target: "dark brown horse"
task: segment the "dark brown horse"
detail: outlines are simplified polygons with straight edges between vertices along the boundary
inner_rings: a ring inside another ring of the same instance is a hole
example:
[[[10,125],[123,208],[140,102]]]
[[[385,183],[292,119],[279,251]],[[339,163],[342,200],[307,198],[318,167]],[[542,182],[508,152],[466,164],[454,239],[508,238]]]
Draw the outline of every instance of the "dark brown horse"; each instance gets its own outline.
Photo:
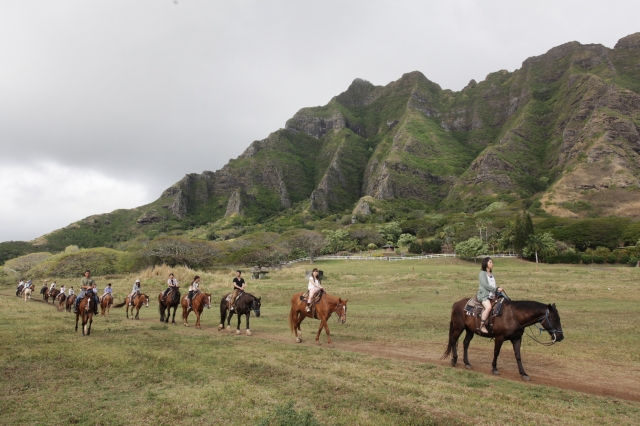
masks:
[[[143,293],[135,294],[132,305],[130,305],[131,294],[126,297],[125,301],[119,304],[113,305],[114,308],[120,308],[126,305],[126,313],[128,319],[129,317],[129,308],[131,308],[131,319],[139,320],[139,310],[144,306],[149,307],[149,299],[147,295]],[[136,308],[136,313],[135,318],[133,314]]]
[[[72,312],[72,309],[73,307],[77,296],[74,294],[66,298],[66,308],[65,306],[66,312]]]
[[[114,300],[111,294],[107,293],[108,294],[104,294],[100,301],[101,315],[104,316],[108,316],[110,309],[111,305],[112,305]]]
[[[194,296],[191,304],[192,308],[190,310],[188,306],[188,301],[186,296],[181,300],[183,321],[185,326],[188,327],[188,315],[192,310],[196,315],[196,322],[195,327],[199,329],[201,328],[200,317],[205,306],[209,310],[211,306],[211,293],[199,293]]]
[[[173,312],[172,323],[176,325],[175,318],[177,308],[180,304],[181,294],[177,287],[169,289],[165,298],[162,291],[158,296],[159,309],[160,317],[160,321],[163,322],[168,323],[171,315],[171,308],[173,308]],[[166,312],[166,318],[165,315],[165,310]]]
[[[53,288],[55,289],[45,292],[44,297],[46,303],[48,303],[48,299],[51,298],[53,304],[55,301],[56,296],[59,294],[60,290],[56,288]]]
[[[78,326],[79,318],[82,317],[82,336],[90,335],[91,329],[93,314],[95,307],[93,297],[92,298],[89,294],[80,301],[76,314],[76,320],[75,331],[78,332]]]
[[[246,334],[251,337],[249,322],[251,310],[255,313],[256,317],[260,317],[261,298],[257,298],[249,293],[243,293],[237,300],[233,311],[229,311],[229,303],[227,300],[229,294],[225,295],[221,300],[220,305],[221,320],[217,331],[221,331],[224,327],[225,320],[227,320],[227,330],[231,331],[230,326],[230,322],[233,315],[237,313],[238,319],[236,334],[240,334],[241,315],[246,315]],[[228,319],[227,316],[227,311],[228,313]]]
[[[324,293],[319,301],[315,306],[316,318],[320,320],[320,325],[315,339],[317,344],[320,344],[319,337],[322,330],[324,327],[328,340],[328,345],[332,344],[329,328],[327,322],[331,314],[335,312],[338,316],[338,323],[346,323],[347,301],[340,298]],[[291,300],[291,308],[289,316],[289,323],[291,332],[295,334],[297,343],[302,342],[302,333],[300,327],[302,321],[306,318],[313,318],[312,312],[306,312],[307,303],[299,299],[304,293],[301,292],[294,295]]]
[[[538,324],[552,336],[552,343],[563,341],[564,337],[560,320],[559,314],[554,304],[546,305],[542,303],[529,301],[504,301],[502,315],[493,318],[489,334],[480,333],[477,328],[475,316],[467,315],[464,309],[468,299],[463,299],[453,305],[451,316],[448,346],[444,354],[443,359],[452,354],[451,365],[455,366],[457,362],[457,342],[462,332],[467,331],[463,342],[464,352],[464,363],[467,369],[472,368],[468,360],[468,347],[475,333],[483,337],[495,339],[494,354],[492,365],[492,371],[494,375],[500,375],[497,366],[497,361],[503,342],[508,339],[512,343],[520,374],[525,381],[531,380],[524,370],[521,359],[520,351],[522,339],[526,327]]]

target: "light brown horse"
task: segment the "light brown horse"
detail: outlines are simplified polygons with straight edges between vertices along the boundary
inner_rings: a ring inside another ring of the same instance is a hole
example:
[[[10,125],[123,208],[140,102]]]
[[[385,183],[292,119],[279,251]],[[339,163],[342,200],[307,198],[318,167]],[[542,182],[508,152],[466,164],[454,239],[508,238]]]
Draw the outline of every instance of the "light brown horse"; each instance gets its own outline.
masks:
[[[112,295],[107,293],[107,294],[103,295],[100,302],[101,311],[101,315],[104,316],[109,314],[110,308],[113,303],[113,299]]]
[[[28,289],[23,290],[22,294],[25,302],[29,299],[31,298],[32,291],[31,287],[27,288]]]
[[[64,309],[66,299],[67,299],[66,295],[63,293],[62,293],[58,295],[59,305],[57,309],[59,311],[63,309]]]
[[[201,328],[200,317],[205,306],[209,310],[211,307],[211,293],[199,293],[194,296],[191,304],[192,308],[189,310],[187,296],[183,297],[181,301],[183,322],[186,327],[189,327],[188,320],[188,315],[192,310],[196,315],[196,322],[195,327],[199,329]]]
[[[79,318],[82,317],[82,336],[90,335],[93,313],[95,308],[94,303],[95,303],[92,296],[88,295],[80,301],[76,315],[76,320],[75,331],[78,332],[78,326]]]
[[[324,327],[328,340],[328,345],[332,344],[329,328],[327,322],[331,314],[335,312],[338,316],[338,323],[346,323],[347,301],[340,298],[324,293],[319,301],[315,306],[316,318],[320,320],[320,325],[315,339],[317,344],[320,344],[319,337],[322,330]],[[301,292],[294,295],[291,300],[291,308],[289,316],[289,324],[292,333],[296,335],[296,343],[302,342],[302,333],[300,327],[302,321],[306,318],[313,318],[312,312],[306,312],[307,303],[300,298],[304,293]]]
[[[129,308],[131,307],[131,319],[139,319],[139,312],[140,308],[144,306],[149,307],[149,299],[147,295],[143,293],[135,294],[132,306],[130,304],[130,300],[131,296],[129,294],[126,298],[125,301],[119,304],[113,305],[114,308],[120,308],[126,305],[126,313],[128,319],[129,317]],[[133,313],[136,308],[136,314],[134,318]]]
[[[74,294],[66,298],[66,312],[72,312],[72,309],[73,307],[77,296]]]

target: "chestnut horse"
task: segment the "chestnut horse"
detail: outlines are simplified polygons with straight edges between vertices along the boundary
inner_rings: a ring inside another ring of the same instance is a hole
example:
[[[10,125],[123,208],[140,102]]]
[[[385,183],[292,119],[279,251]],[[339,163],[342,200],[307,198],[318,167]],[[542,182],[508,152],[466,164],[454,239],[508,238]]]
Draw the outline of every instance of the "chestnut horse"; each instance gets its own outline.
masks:
[[[228,294],[221,299],[220,305],[221,321],[217,331],[221,331],[224,327],[225,319],[227,320],[227,330],[231,332],[230,325],[231,319],[235,312],[238,317],[238,323],[236,333],[238,336],[240,333],[241,315],[246,315],[246,335],[251,336],[249,324],[250,314],[253,310],[257,318],[260,317],[261,298],[257,298],[249,293],[243,293],[237,300],[233,311],[229,311],[229,303],[227,300]],[[227,312],[229,312],[228,319],[227,318]]]
[[[171,288],[165,298],[162,291],[158,296],[159,309],[160,317],[160,321],[168,323],[171,315],[171,308],[173,308],[173,312],[172,323],[175,324],[175,317],[177,309],[180,303],[181,294],[177,287],[175,288]],[[166,319],[165,316],[165,310],[166,312]]]
[[[49,291],[49,290],[45,292],[44,297],[46,303],[48,303],[48,299],[51,298],[53,304],[55,301],[56,296],[59,294],[60,290],[56,288],[53,288],[55,289]]]
[[[113,305],[114,308],[120,308],[126,305],[126,313],[128,319],[129,317],[129,308],[131,307],[131,319],[139,320],[139,312],[140,308],[144,306],[149,307],[149,299],[147,295],[143,293],[141,293],[134,296],[133,305],[129,306],[131,296],[129,294],[126,298],[125,301],[119,304]],[[135,319],[133,314],[135,309],[137,309]]]
[[[512,343],[520,374],[525,381],[531,380],[523,369],[520,352],[522,337],[526,327],[538,324],[552,336],[551,344],[562,341],[564,337],[558,311],[555,306],[532,301],[516,301],[504,300],[502,315],[492,318],[492,326],[488,335],[477,330],[476,320],[475,316],[467,315],[464,309],[469,298],[465,298],[454,304],[452,308],[449,336],[449,342],[446,350],[442,357],[443,359],[452,353],[451,365],[455,366],[457,362],[457,342],[462,332],[467,331],[463,342],[464,352],[464,363],[467,369],[472,368],[468,360],[468,348],[470,342],[476,333],[483,337],[495,339],[494,354],[492,365],[492,371],[494,375],[500,375],[497,366],[497,359],[504,341],[509,339]]]
[[[59,305],[57,309],[59,311],[63,309],[64,309],[65,302],[67,298],[65,294],[62,293],[58,295]]]
[[[65,308],[66,312],[72,312],[72,309],[73,307],[77,296],[74,294],[69,296],[66,299],[66,306]]]
[[[92,298],[89,294],[80,301],[76,314],[76,320],[75,331],[78,332],[78,322],[80,317],[82,317],[82,336],[90,335],[92,321],[94,309],[95,309],[93,297]]]
[[[209,310],[211,307],[211,293],[199,293],[194,296],[191,304],[193,308],[189,309],[188,306],[188,300],[186,295],[181,301],[182,311],[182,315],[184,326],[188,327],[188,316],[191,311],[195,312],[196,318],[196,322],[195,327],[199,329],[201,328],[200,321],[200,317],[205,306]]]
[[[108,315],[110,310],[111,305],[113,304],[113,300],[114,300],[111,294],[108,293],[104,295],[103,296],[100,301],[101,313],[102,316]]]
[[[316,318],[320,320],[320,325],[315,339],[317,344],[320,344],[319,337],[322,330],[324,327],[328,340],[328,345],[332,344],[329,328],[327,322],[331,314],[335,312],[338,316],[338,323],[346,323],[347,301],[340,298],[324,293],[319,301],[315,306]],[[313,318],[312,312],[306,312],[307,303],[299,298],[305,293],[301,292],[294,295],[291,300],[291,308],[289,316],[289,324],[292,333],[296,335],[296,343],[302,342],[302,333],[300,327],[302,321],[306,318]]]

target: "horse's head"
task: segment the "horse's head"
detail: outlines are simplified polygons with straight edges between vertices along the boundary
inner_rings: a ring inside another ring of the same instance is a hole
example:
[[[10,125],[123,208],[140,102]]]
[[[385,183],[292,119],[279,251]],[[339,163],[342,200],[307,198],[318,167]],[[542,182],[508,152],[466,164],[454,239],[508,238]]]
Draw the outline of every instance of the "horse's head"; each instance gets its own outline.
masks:
[[[260,317],[261,298],[254,298],[251,308],[251,310],[253,310],[256,316],[256,317]]]
[[[143,297],[143,302],[146,307],[150,306],[149,305],[149,297],[145,294],[140,295]]]
[[[554,304],[548,304],[548,312],[549,312],[547,320],[542,322],[541,324],[545,329],[551,335],[555,342],[561,342],[564,338],[564,334],[562,329],[560,317],[554,302]]]
[[[338,318],[338,322],[341,323],[345,323],[346,321],[347,305],[348,300],[342,300],[340,297],[335,311]]]
[[[210,309],[211,307],[211,298],[212,294],[210,293],[204,293],[205,305],[207,309]]]

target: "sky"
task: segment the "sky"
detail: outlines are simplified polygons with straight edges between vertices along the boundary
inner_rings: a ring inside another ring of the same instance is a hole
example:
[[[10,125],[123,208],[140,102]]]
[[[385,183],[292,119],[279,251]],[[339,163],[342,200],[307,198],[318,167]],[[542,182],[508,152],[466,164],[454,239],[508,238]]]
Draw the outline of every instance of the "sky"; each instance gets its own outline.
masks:
[[[0,197],[4,208],[0,210],[0,241],[33,239],[90,215],[149,203],[186,174],[218,169],[244,151],[252,141],[262,139],[281,127],[301,108],[322,105],[346,89],[356,77],[383,86],[416,69],[445,89],[460,90],[472,79],[482,81],[489,72],[518,69],[527,57],[543,54],[553,47],[571,41],[602,44],[611,48],[621,37],[640,31],[639,1],[470,1],[291,0],[287,1],[140,0],[44,1],[19,0],[0,4]]]

